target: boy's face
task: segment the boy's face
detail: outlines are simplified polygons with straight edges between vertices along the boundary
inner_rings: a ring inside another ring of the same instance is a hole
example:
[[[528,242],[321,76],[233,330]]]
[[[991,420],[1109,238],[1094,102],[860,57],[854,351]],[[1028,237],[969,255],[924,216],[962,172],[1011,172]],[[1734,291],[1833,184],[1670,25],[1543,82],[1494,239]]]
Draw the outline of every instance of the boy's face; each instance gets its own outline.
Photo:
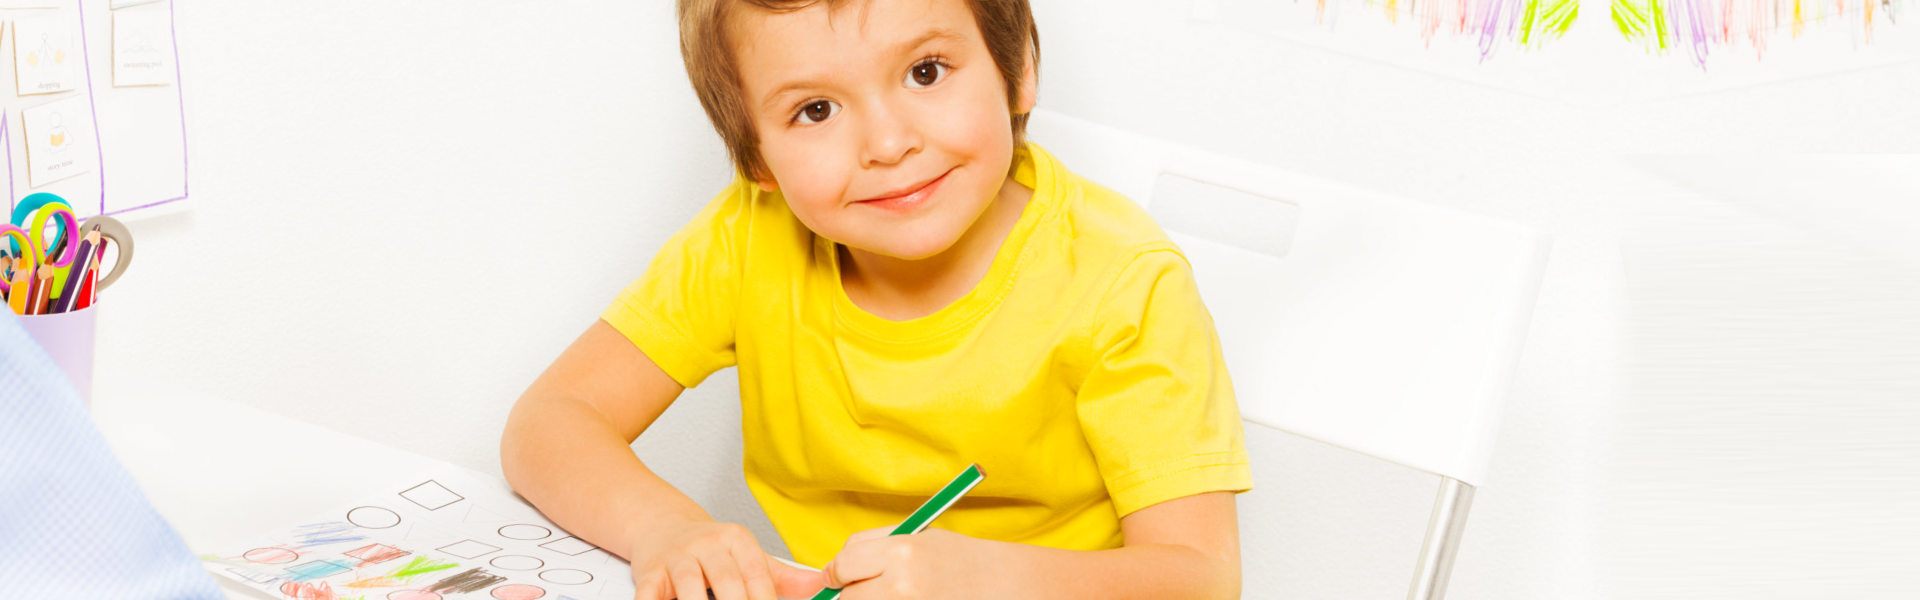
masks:
[[[922,259],[946,250],[967,231],[1007,183],[1014,149],[1005,85],[964,0],[871,0],[845,3],[834,13],[825,1],[785,14],[746,8],[735,11],[735,47],[747,105],[757,128],[762,158],[774,177],[761,186],[782,191],[793,213],[815,233],[854,248],[903,259]],[[1022,113],[1032,106],[1031,70],[1020,101]]]

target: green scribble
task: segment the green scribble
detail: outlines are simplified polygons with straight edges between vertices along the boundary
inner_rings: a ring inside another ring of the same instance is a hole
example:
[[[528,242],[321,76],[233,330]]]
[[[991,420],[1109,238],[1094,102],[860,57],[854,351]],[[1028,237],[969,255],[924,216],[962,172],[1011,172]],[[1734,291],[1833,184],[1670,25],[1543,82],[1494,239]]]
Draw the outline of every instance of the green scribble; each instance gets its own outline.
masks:
[[[385,578],[396,580],[406,583],[413,578],[422,575],[452,568],[459,566],[458,563],[437,561],[426,557],[416,557],[407,564],[399,567],[387,574]]]
[[[1662,6],[1661,0],[1611,0],[1612,18],[1623,37],[1629,40],[1643,42],[1663,53],[1669,48],[1670,34],[1666,18],[1666,8]]]
[[[1519,43],[1524,47],[1537,45],[1536,34],[1544,41],[1547,37],[1558,38],[1564,36],[1577,19],[1578,13],[1578,0],[1527,0],[1518,29]]]

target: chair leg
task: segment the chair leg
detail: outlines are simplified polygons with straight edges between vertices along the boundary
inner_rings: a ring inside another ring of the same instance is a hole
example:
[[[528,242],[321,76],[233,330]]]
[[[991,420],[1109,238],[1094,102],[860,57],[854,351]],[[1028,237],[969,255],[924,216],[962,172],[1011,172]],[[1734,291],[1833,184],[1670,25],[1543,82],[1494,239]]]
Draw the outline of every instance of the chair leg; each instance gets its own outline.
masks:
[[[1408,595],[1408,600],[1443,600],[1475,490],[1473,486],[1443,475],[1418,562],[1416,575]]]

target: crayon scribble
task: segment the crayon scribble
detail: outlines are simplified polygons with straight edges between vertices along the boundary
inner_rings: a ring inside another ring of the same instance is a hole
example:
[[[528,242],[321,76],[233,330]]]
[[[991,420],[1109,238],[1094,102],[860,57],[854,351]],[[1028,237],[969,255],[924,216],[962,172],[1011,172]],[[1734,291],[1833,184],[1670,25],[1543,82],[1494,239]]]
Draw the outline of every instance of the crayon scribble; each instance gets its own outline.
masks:
[[[480,568],[474,568],[442,580],[428,587],[428,591],[440,593],[465,593],[475,591],[507,580],[506,577],[491,574]]]
[[[288,598],[295,600],[337,600],[336,594],[326,582],[294,582],[290,581],[282,584],[280,591]]]
[[[310,546],[364,540],[364,536],[353,533],[356,527],[348,522],[335,521],[318,523],[300,526],[293,531],[300,545]]]
[[[1490,58],[1500,45],[1501,38],[1515,46],[1525,49],[1539,48],[1545,41],[1564,36],[1578,18],[1578,0],[1409,0],[1403,4],[1398,0],[1367,0],[1365,4],[1383,9],[1388,22],[1397,23],[1404,17],[1416,23],[1424,41],[1430,46],[1437,33],[1444,31],[1453,35],[1469,35],[1476,38],[1482,62]],[[1317,22],[1327,23],[1330,4],[1341,0],[1316,0]]]
[[[1871,44],[1875,25],[1879,20],[1893,25],[1912,8],[1907,0],[1610,0],[1613,22],[1624,38],[1643,43],[1649,51],[1664,54],[1675,47],[1685,47],[1695,63],[1703,69],[1713,46],[1734,46],[1746,42],[1759,57],[1768,48],[1769,36],[1786,29],[1793,38],[1802,35],[1809,22],[1831,21],[1845,22],[1856,44]]]
[[[458,563],[438,561],[427,557],[415,557],[412,561],[380,576],[368,578],[346,584],[350,588],[398,587],[408,585],[415,579],[423,575],[456,567]]]

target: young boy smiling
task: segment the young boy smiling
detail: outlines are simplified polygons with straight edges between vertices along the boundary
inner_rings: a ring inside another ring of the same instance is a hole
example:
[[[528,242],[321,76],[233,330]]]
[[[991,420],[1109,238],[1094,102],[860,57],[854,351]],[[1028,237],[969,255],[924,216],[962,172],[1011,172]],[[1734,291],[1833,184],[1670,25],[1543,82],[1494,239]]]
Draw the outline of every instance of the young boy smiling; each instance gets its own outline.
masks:
[[[1241,584],[1233,493],[1252,487],[1237,410],[1213,328],[1180,250],[1129,200],[1077,176],[1022,135],[1037,89],[1038,35],[1025,0],[680,0],[682,51],[697,94],[735,161],[739,176],[657,254],[648,269],[527,390],[513,410],[503,441],[503,466],[513,486],[561,525],[632,562],[639,600],[804,598],[829,585],[851,600],[895,598],[1237,598]],[[740,381],[747,484],[799,562],[824,568],[820,574],[769,559],[745,527],[718,522],[639,462],[629,447],[682,391],[735,364]],[[988,479],[922,534],[888,537],[883,533],[969,463],[980,464]]]

